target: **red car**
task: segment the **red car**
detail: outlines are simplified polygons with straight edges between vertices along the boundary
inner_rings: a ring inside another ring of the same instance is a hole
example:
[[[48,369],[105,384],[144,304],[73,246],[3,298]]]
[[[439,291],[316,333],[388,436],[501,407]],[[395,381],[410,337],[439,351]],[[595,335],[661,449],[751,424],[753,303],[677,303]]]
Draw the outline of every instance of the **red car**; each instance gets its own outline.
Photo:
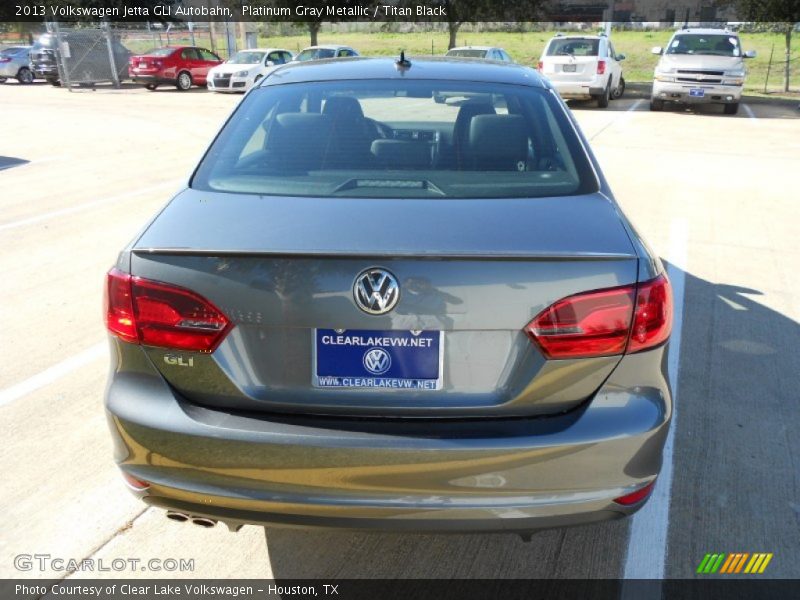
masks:
[[[178,90],[188,90],[192,85],[205,86],[207,74],[211,68],[222,63],[222,59],[214,53],[202,48],[187,46],[170,46],[154,49],[143,55],[134,56],[130,59],[129,72],[134,82],[144,84],[147,89],[153,91],[160,85],[164,84],[176,86]]]

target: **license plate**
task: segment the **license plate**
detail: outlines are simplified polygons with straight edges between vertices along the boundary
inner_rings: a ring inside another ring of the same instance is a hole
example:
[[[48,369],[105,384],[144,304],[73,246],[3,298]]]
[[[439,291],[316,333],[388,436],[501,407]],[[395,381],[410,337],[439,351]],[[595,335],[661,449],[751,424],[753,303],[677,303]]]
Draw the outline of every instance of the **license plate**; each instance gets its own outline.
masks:
[[[576,65],[574,64],[567,64],[563,65],[562,70],[564,72],[576,72]]]
[[[382,389],[432,390],[442,389],[443,334],[439,331],[350,330],[316,329],[314,335],[313,386],[324,388],[359,388]]]
[[[689,96],[694,97],[703,97],[705,93],[705,89],[701,88],[690,88],[689,92]]]

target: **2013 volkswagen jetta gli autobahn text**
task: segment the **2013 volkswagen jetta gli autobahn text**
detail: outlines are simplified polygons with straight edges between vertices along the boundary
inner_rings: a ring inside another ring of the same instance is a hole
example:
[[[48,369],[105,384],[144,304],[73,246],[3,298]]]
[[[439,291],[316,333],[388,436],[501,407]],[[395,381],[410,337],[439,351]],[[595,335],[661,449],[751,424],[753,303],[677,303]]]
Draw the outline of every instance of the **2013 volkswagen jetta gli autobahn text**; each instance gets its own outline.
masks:
[[[106,401],[117,461],[128,483],[146,503],[167,509],[171,518],[207,525],[222,521],[234,529],[245,523],[422,531],[529,531],[617,518],[633,513],[645,502],[657,477],[671,413],[666,354],[672,319],[671,291],[663,268],[623,215],[571,114],[547,81],[534,70],[518,65],[443,59],[341,59],[280,67],[249,92],[216,137],[187,184],[122,253],[106,279],[106,315],[113,355]]]

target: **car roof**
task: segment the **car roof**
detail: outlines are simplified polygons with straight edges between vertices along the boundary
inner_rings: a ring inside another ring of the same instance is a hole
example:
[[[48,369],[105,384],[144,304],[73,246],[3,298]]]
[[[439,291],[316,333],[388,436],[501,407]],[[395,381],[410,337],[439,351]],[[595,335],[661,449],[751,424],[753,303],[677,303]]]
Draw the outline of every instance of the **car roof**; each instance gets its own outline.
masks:
[[[448,52],[458,50],[480,50],[487,51],[491,50],[496,49],[496,47],[484,46],[461,46],[459,47],[455,47],[448,50]]]
[[[350,49],[350,46],[334,44],[324,44],[320,45],[308,46],[302,50],[317,49],[340,49],[345,48]]]
[[[387,79],[403,79],[480,82],[523,85],[542,88],[551,87],[535,69],[514,63],[504,63],[496,61],[470,60],[461,58],[438,57],[406,57],[411,67],[403,68],[399,67],[397,58],[381,57],[377,58],[359,57],[292,63],[282,66],[262,81],[264,86],[317,81]]]
[[[240,50],[237,52],[272,52],[277,51],[288,52],[292,52],[283,48],[272,47],[270,48],[249,48]]]
[[[678,30],[672,35],[683,34],[712,35],[723,35],[734,36],[738,37],[738,33],[728,30],[724,29],[704,28],[687,28]]]
[[[581,34],[577,34],[563,35],[559,34],[552,37],[550,41],[557,39],[607,39],[606,35]]]

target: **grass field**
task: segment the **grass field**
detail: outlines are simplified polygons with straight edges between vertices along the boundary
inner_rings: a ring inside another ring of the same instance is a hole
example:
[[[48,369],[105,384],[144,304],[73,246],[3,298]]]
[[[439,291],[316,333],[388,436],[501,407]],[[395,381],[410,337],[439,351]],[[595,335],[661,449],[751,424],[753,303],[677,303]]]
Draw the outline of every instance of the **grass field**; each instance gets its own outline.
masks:
[[[402,48],[409,54],[443,54],[447,48],[448,35],[442,32],[408,33],[324,33],[320,34],[319,43],[339,43],[352,46],[365,55],[397,55]],[[672,31],[646,32],[618,31],[612,33],[612,40],[618,52],[627,55],[623,67],[626,80],[630,82],[650,82],[658,57],[650,53],[652,46],[665,46]],[[771,47],[775,48],[768,89],[774,92],[782,90],[782,63],[784,56],[784,40],[781,34],[760,33],[756,34],[741,34],[742,43],[745,50],[757,50],[757,58],[746,61],[749,71],[745,87],[750,92],[763,91]],[[552,36],[552,32],[511,33],[491,32],[479,33],[463,32],[458,37],[458,45],[486,45],[503,47],[518,63],[535,66],[546,43]],[[295,52],[310,44],[308,35],[263,38],[259,40],[260,45],[286,48]],[[794,59],[792,63],[791,90],[800,93],[800,34],[794,42]]]

